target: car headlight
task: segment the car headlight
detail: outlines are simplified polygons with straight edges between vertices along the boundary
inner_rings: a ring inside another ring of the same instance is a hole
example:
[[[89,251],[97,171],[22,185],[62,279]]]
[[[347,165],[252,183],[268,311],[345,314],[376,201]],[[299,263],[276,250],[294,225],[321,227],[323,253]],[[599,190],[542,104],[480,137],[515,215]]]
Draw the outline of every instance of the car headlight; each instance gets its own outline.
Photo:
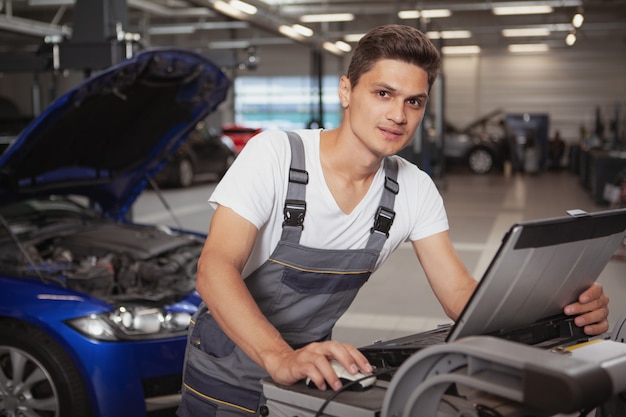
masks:
[[[190,323],[191,315],[187,312],[167,312],[159,308],[140,306],[120,306],[112,312],[91,315],[75,319],[69,320],[68,324],[85,335],[94,339],[107,341],[152,339],[174,337],[184,334]]]

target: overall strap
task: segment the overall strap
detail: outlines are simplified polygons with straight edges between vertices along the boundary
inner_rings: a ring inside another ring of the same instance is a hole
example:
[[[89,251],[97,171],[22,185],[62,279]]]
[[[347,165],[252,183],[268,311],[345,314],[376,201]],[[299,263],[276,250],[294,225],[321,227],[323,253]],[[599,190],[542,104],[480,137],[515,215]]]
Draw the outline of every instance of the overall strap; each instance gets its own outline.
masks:
[[[374,226],[370,229],[371,234],[365,249],[374,250],[380,253],[389,235],[389,231],[393,222],[395,215],[394,206],[395,202],[395,198],[399,191],[399,185],[397,181],[398,167],[396,159],[390,156],[385,158],[384,166],[385,172],[385,179],[384,188],[376,215],[374,221]]]
[[[305,199],[306,191],[306,186],[308,182],[308,173],[305,169],[305,159],[304,148],[301,137],[296,133],[288,130],[286,133],[288,137],[291,149],[291,162],[289,172],[289,179],[285,203],[283,211],[284,215],[283,229],[281,240],[295,243],[299,242],[302,231],[306,208],[306,203]]]

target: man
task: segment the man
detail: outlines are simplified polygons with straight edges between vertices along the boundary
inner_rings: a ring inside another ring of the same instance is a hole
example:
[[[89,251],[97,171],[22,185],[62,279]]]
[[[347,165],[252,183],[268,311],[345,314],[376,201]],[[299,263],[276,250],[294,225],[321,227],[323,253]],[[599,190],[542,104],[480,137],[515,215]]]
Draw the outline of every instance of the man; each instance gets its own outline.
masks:
[[[333,130],[299,130],[297,135],[276,131],[265,131],[249,142],[209,199],[216,208],[198,268],[197,288],[205,304],[195,316],[190,331],[179,416],[208,415],[228,416],[255,415],[262,400],[260,379],[268,375],[279,384],[293,384],[308,377],[319,389],[342,387],[328,360],[334,358],[352,373],[373,371],[364,356],[353,346],[330,340],[332,327],[370,275],[402,242],[410,241],[433,290],[448,316],[456,320],[476,285],[451,245],[443,202],[429,176],[397,155],[410,141],[423,116],[426,102],[440,65],[439,52],[421,32],[408,26],[388,25],[371,30],[357,45],[346,76],[341,77],[338,94],[345,114],[341,125]],[[590,335],[607,331],[608,299],[598,284],[581,294],[579,301],[565,308],[566,314],[580,314],[575,321]]]

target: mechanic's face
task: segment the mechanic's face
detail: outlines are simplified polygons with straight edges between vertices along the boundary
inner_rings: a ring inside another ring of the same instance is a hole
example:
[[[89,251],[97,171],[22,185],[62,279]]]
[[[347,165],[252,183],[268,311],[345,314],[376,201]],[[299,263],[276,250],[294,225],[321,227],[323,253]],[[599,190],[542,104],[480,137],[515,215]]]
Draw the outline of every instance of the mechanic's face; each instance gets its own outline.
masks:
[[[379,157],[395,154],[409,143],[423,116],[428,95],[428,74],[418,66],[397,60],[384,59],[377,62],[370,71],[363,73],[356,86],[352,86],[346,76],[341,78],[339,94],[342,105],[345,109],[344,122],[348,123],[354,135],[374,153]]]

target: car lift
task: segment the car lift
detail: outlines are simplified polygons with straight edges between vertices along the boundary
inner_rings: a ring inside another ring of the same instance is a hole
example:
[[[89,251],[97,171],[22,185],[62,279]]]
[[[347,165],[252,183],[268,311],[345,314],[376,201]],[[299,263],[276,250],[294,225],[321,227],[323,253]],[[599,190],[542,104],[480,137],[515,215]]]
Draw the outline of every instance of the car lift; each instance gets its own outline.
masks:
[[[317,416],[362,417],[543,417],[573,413],[577,416],[592,416],[591,411],[596,410],[595,417],[626,417],[626,408],[623,394],[626,390],[626,313],[609,339],[596,339],[577,345],[547,350],[488,336],[468,337],[452,343],[428,347],[413,355],[400,366],[389,382],[378,380],[374,387],[362,392],[346,391],[329,400],[335,393],[308,388],[304,383],[281,387],[270,380],[262,380],[267,404],[261,415],[272,417],[310,417]]]

